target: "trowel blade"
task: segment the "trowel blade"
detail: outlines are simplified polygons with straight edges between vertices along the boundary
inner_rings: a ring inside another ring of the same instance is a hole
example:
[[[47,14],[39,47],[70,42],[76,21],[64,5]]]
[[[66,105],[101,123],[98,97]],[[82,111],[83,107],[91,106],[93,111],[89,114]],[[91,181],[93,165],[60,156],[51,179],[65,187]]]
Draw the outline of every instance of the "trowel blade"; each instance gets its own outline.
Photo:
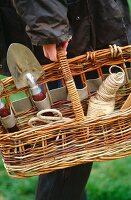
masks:
[[[7,53],[7,63],[11,74],[15,84],[18,89],[28,86],[28,83],[25,75],[27,74],[25,73],[31,73],[33,76],[35,81],[37,81],[39,77],[43,74],[44,74],[44,71],[42,67],[32,52],[29,48],[21,44],[17,43],[12,43],[9,47]]]

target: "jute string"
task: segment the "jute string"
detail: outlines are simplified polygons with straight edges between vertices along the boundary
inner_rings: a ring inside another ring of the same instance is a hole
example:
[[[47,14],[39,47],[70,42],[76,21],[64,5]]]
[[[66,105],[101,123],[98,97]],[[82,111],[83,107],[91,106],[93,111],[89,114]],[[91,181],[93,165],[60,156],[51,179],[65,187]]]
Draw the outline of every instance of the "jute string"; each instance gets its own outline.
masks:
[[[116,93],[118,90],[122,85],[124,81],[125,76],[125,72],[124,71],[121,67],[117,66],[111,66],[109,70],[110,74],[100,86],[97,92],[96,91],[96,95],[90,98],[89,102],[87,115],[95,116],[99,116],[107,114],[109,114],[112,112],[113,112],[115,105],[115,99]],[[118,68],[122,71],[115,73],[113,73],[111,72],[112,68]]]
[[[28,122],[28,125],[33,128],[41,127],[38,125],[37,127],[37,122],[43,122],[43,125],[51,123],[51,124],[58,123],[67,122],[71,120],[70,118],[63,117],[61,112],[59,110],[55,109],[46,109],[39,111],[36,116],[36,117],[31,118]],[[49,115],[52,113],[53,116]],[[47,116],[45,115],[48,114]]]

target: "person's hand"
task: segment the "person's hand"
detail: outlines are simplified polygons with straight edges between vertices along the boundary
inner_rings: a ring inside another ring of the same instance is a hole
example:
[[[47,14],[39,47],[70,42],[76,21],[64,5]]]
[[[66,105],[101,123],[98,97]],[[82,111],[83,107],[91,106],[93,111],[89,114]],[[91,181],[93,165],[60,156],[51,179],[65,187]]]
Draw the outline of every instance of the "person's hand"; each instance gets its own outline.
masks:
[[[46,57],[52,61],[57,61],[57,51],[56,44],[46,44],[48,45],[43,45],[43,50],[45,57]],[[62,46],[66,56],[67,52],[68,41],[66,41],[62,43]]]

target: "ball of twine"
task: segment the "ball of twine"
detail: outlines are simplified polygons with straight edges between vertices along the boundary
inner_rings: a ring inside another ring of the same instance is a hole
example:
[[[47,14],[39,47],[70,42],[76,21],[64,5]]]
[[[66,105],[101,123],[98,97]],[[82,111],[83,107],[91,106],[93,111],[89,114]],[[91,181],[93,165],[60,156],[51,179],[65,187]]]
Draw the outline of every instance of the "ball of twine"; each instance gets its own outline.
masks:
[[[96,98],[107,102],[108,101],[109,101],[115,98],[116,94],[116,93],[118,90],[122,85],[124,81],[125,76],[125,72],[124,71],[121,67],[114,65],[110,67],[109,71],[110,75],[105,79],[99,88],[96,95]],[[117,68],[121,70],[121,71],[116,73],[112,73],[112,69],[115,68]]]
[[[115,105],[115,99],[116,93],[120,87],[121,87],[124,82],[125,77],[125,73],[123,69],[121,67],[114,65],[110,67],[109,71],[110,75],[106,78],[100,86],[97,92],[96,91],[96,95],[90,98],[89,102],[87,115],[95,116],[99,116],[109,114],[112,112],[113,112]],[[112,69],[115,68],[117,68],[121,70],[121,71],[116,73],[112,73]]]

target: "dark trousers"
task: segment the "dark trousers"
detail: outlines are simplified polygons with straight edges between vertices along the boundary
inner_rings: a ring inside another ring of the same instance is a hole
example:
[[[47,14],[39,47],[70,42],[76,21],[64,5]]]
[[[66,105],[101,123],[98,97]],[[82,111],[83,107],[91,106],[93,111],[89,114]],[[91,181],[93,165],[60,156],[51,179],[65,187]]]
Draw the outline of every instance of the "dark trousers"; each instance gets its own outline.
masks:
[[[58,170],[54,172],[48,174],[42,175],[39,176],[38,185],[36,193],[36,200],[87,200],[85,191],[84,190],[86,184],[90,174],[92,166],[92,163],[88,163],[88,164],[79,165],[74,167],[68,168],[62,170]]]

